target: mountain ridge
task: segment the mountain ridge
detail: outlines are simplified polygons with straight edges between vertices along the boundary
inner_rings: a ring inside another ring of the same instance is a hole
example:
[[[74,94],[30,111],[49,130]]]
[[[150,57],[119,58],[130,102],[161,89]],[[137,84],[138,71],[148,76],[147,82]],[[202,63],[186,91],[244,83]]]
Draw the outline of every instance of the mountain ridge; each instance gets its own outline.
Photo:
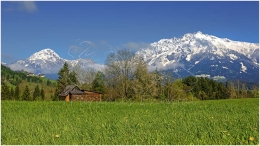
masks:
[[[212,76],[220,75],[226,77],[230,80],[238,79],[254,81],[260,77],[258,77],[259,55],[259,44],[253,43],[235,41],[225,38],[219,38],[212,35],[204,34],[200,31],[195,33],[189,33],[177,38],[176,37],[169,39],[162,39],[157,42],[152,43],[149,48],[143,48],[135,54],[142,56],[149,66],[150,70],[157,69],[161,71],[170,71],[175,74],[179,77],[186,77],[187,75],[191,75],[208,74]],[[252,77],[255,79],[250,79],[247,75]]]
[[[170,72],[176,76],[182,78],[191,75],[207,74],[211,76],[224,76],[229,80],[241,79],[256,82],[259,78],[259,44],[246,42],[234,41],[227,38],[219,38],[215,36],[202,33],[199,31],[194,33],[188,33],[181,36],[168,39],[162,39],[156,42],[151,43],[149,47],[140,49],[136,54],[143,57],[144,61],[147,62],[149,70],[152,71],[156,69],[163,72],[167,71]],[[92,67],[100,70],[106,66],[104,65],[95,63],[92,59],[82,59],[68,60],[60,57],[56,52],[49,48],[47,48],[37,52],[23,60],[19,60],[7,65],[14,70],[19,70],[23,69],[35,73],[56,74],[65,62],[67,62],[72,66],[78,65],[84,68]]]

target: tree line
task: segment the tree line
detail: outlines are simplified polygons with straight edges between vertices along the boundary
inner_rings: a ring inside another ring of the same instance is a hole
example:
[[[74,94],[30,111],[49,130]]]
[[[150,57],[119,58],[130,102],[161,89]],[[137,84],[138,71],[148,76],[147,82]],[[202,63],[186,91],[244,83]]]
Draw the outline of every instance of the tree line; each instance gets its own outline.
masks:
[[[4,100],[19,100],[30,101],[41,100],[45,100],[45,93],[43,88],[40,89],[38,85],[35,87],[34,91],[30,91],[29,87],[27,85],[24,90],[21,90],[18,85],[13,88],[14,87],[9,87],[6,83],[2,83],[1,88],[2,92],[1,93],[1,99]]]
[[[223,83],[207,78],[197,78],[192,76],[182,79],[174,79],[172,74],[163,74],[156,70],[152,72],[148,71],[148,67],[143,58],[135,54],[129,50],[119,50],[118,52],[112,53],[107,57],[105,65],[106,66],[103,72],[94,70],[96,69],[90,68],[82,71],[79,66],[70,67],[66,62],[63,67],[59,72],[59,79],[57,80],[56,93],[56,100],[58,100],[58,94],[63,90],[65,86],[71,84],[78,85],[80,88],[89,90],[103,92],[103,101],[108,101],[129,100],[133,101],[156,100],[170,101],[197,100],[228,99],[226,98],[241,98],[258,97],[259,92],[256,86],[252,89],[249,90],[243,82],[239,85],[235,82],[229,82]]]
[[[246,84],[238,81],[234,82],[227,82],[223,83],[207,78],[197,78],[193,76],[187,77],[182,79],[174,78],[172,74],[162,73],[157,70],[153,71],[148,71],[148,65],[144,62],[143,58],[135,54],[129,50],[119,50],[108,55],[105,64],[106,65],[103,71],[97,71],[93,68],[82,69],[80,66],[69,66],[69,64],[65,62],[65,63],[58,73],[59,77],[55,83],[50,81],[51,80],[44,81],[36,77],[29,77],[24,73],[17,73],[2,65],[2,87],[1,92],[2,100],[24,100],[28,101],[41,100],[52,100],[56,101],[59,100],[58,95],[63,91],[66,86],[71,84],[79,86],[82,89],[103,92],[102,97],[103,101],[119,101],[123,100],[132,101],[149,101],[153,100],[158,101],[179,101],[202,100],[224,99],[231,98],[258,98],[259,94],[258,86],[254,86],[249,89]],[[21,88],[22,81],[25,82],[23,87]],[[46,94],[47,87],[50,91]],[[31,84],[34,84],[33,88]]]

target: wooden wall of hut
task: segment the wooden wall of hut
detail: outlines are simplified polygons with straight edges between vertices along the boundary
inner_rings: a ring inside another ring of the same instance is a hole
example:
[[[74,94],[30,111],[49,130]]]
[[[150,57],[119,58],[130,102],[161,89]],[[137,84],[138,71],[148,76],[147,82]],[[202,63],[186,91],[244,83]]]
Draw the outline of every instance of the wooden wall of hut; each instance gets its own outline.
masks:
[[[86,97],[86,101],[101,101],[102,99],[102,94],[100,93],[93,92],[87,91],[83,91],[87,94],[85,95]]]
[[[65,101],[70,101],[70,94],[68,94],[65,99]]]
[[[71,95],[71,100],[74,101],[86,101],[85,96],[86,95]]]

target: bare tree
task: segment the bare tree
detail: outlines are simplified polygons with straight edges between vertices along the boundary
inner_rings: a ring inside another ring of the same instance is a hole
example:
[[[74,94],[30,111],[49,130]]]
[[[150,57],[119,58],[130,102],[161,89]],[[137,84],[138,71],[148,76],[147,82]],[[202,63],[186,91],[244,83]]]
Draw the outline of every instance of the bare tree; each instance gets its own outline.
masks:
[[[253,97],[255,98],[259,98],[259,87],[255,86],[254,85],[252,91],[253,89]]]
[[[134,74],[134,78],[132,82],[133,86],[132,91],[133,96],[137,98],[141,98],[141,102],[142,101],[144,97],[145,98],[155,97],[157,94],[156,85],[155,74],[152,74],[148,72],[147,64],[144,61],[141,57],[137,56],[136,57],[136,65]]]
[[[236,86],[234,82],[229,82],[229,86],[230,90],[229,89],[230,94],[230,98],[237,98]]]
[[[247,88],[245,83],[242,83],[241,85],[241,89],[240,93],[241,91],[241,96],[242,98],[246,98],[247,96]]]
[[[96,76],[97,70],[92,67],[84,68],[83,68],[78,64],[74,65],[76,66],[70,66],[70,70],[75,72],[77,77],[80,84],[91,84],[93,80],[94,80]]]
[[[125,98],[129,98],[130,96],[131,80],[133,79],[135,67],[135,57],[134,53],[129,50],[119,50],[118,52],[112,53],[107,57],[106,64],[105,73],[107,86],[111,87],[110,89],[115,91],[116,93],[116,95],[114,96]]]

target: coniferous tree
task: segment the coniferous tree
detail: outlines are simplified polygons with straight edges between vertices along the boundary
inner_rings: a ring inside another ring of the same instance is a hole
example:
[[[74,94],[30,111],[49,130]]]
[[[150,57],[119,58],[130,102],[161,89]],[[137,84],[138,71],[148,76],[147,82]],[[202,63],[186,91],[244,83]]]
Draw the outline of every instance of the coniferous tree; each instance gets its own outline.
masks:
[[[33,95],[33,100],[35,100],[39,98],[40,98],[41,95],[40,90],[38,84],[35,88]]]
[[[1,88],[1,98],[2,100],[6,100],[9,99],[10,92],[9,87],[5,84],[7,83],[3,82]]]
[[[71,71],[73,72],[69,73],[69,79],[72,85],[73,84],[78,84],[79,82],[77,78],[77,76],[75,72],[76,71]]]
[[[103,73],[99,71],[98,71],[96,75],[96,77],[93,81],[92,83],[93,89],[94,91],[98,91],[104,93],[105,89],[104,77],[105,77]]]
[[[45,99],[45,95],[44,90],[42,87],[40,94],[41,94],[41,99],[44,100]]]
[[[14,93],[15,93],[13,88],[11,86],[10,91],[9,99],[11,100],[14,100],[14,95],[15,97]]]
[[[26,86],[24,91],[22,97],[23,100],[30,101],[31,100],[30,91],[28,86]]]
[[[46,84],[48,85],[46,86],[50,86],[51,84],[50,80],[48,79]]]
[[[59,93],[63,91],[63,90],[67,85],[74,84],[76,85],[78,82],[76,75],[76,73],[74,72],[70,73],[69,66],[67,62],[65,62],[63,66],[59,71],[58,74],[59,76],[57,80],[55,96],[58,97]]]
[[[56,91],[55,93],[51,95],[51,100],[54,101],[58,101],[59,99],[57,95],[56,97]]]
[[[189,76],[189,77],[183,79],[182,81],[186,86],[185,85],[184,89],[186,92],[191,92],[196,84],[197,84],[198,80],[197,78],[193,76]]]
[[[20,91],[18,83],[15,88],[15,93],[14,94],[15,100],[19,100],[20,98]]]
[[[56,95],[57,97],[59,93],[62,92],[65,87],[65,86],[70,84],[69,75],[69,67],[67,62],[65,62],[63,66],[64,67],[60,69],[58,73],[59,76],[57,80],[56,91],[55,97]]]

